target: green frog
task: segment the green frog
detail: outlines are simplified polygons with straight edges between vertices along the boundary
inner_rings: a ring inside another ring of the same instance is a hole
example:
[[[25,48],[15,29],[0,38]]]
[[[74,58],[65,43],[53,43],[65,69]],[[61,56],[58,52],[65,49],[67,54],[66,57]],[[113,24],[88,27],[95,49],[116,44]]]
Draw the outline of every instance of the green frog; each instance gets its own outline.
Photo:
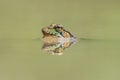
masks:
[[[53,36],[62,37],[62,36],[55,28],[56,24],[50,24],[52,25],[42,28],[43,37]]]
[[[71,33],[63,28],[63,25],[59,24],[51,24],[50,26],[42,28],[43,37],[51,36],[55,36],[59,37],[66,38],[74,37]]]

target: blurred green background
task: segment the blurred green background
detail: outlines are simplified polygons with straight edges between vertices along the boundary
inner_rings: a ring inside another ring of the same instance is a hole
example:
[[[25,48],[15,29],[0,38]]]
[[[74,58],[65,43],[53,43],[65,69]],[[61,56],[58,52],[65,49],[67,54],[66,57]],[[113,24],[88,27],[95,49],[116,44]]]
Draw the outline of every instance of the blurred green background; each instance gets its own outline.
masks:
[[[120,31],[120,0],[0,0],[0,80],[120,80],[120,53],[120,35],[119,37]],[[41,28],[48,25],[52,23],[63,24],[67,30],[71,31],[75,36],[82,38],[86,38],[69,49],[65,49],[64,55],[60,56],[52,56],[41,50],[42,41],[36,39],[42,37]]]

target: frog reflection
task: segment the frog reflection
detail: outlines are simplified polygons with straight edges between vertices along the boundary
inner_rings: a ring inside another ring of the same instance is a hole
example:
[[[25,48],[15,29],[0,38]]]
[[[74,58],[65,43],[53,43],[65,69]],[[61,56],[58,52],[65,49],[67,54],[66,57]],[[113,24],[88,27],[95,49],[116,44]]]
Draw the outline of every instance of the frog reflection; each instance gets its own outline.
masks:
[[[52,43],[48,43],[50,44],[44,42],[42,48],[42,49],[52,55],[62,55],[64,50],[67,48],[68,48],[77,42],[75,41],[68,41],[70,42],[66,42],[54,43],[56,44]]]

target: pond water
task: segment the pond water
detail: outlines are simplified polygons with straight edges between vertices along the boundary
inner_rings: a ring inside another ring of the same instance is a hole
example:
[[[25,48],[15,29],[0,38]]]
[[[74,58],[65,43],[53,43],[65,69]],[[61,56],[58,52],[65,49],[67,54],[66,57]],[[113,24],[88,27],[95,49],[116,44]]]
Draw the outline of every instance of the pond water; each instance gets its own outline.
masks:
[[[120,22],[119,24],[120,18],[120,8],[119,1],[109,1],[105,0],[97,1],[92,0],[90,1],[81,1],[76,0],[72,1],[64,0],[59,1],[51,0],[13,0],[12,1],[6,0],[1,0],[0,3],[0,60],[0,80],[119,80],[120,68],[120,35],[119,37],[120,31]],[[51,55],[41,49],[43,43],[41,40],[42,36],[41,32],[41,28],[45,26],[49,25],[52,23],[59,23],[64,25],[67,30],[73,33],[77,37],[81,38],[80,42],[79,42],[72,46],[64,50],[64,54],[60,56],[55,55]]]

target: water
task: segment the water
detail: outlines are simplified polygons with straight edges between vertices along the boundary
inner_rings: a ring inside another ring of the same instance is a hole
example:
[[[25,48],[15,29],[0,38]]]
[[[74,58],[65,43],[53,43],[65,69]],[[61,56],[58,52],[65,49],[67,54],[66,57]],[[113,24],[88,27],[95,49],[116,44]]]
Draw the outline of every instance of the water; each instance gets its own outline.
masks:
[[[39,0],[41,1],[35,0],[11,0],[13,1],[5,0],[1,0],[0,3],[0,80],[119,80],[120,68],[120,53],[120,38],[119,34],[120,34],[119,30],[120,22],[119,24],[120,16],[120,10],[119,1],[106,1],[108,0],[101,1],[97,1],[93,0],[89,1],[80,1],[76,0],[72,1],[65,0],[57,1],[53,0],[45,1]],[[71,47],[64,50],[64,54],[61,56],[56,56],[50,55],[42,50],[41,49],[43,42],[38,38],[42,37],[41,31],[41,27],[49,25],[52,23],[59,23],[64,25],[67,30],[71,32],[78,37],[82,38],[81,41]]]

